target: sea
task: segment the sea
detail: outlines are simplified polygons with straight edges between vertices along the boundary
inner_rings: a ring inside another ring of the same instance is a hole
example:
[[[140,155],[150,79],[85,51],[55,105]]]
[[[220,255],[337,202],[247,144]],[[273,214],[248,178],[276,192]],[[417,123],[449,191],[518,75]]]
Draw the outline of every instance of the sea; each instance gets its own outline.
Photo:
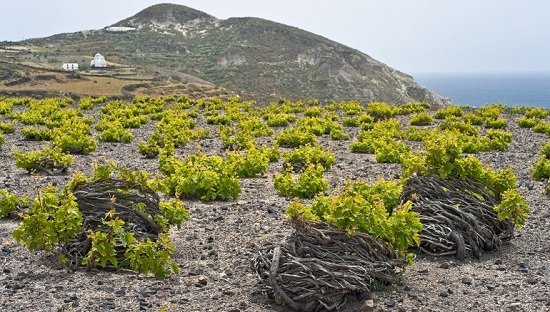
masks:
[[[419,84],[429,89],[442,96],[450,98],[454,104],[478,107],[485,105],[496,103],[500,103],[509,106],[534,106],[550,108],[550,72],[538,72],[534,73],[417,73],[412,75]]]

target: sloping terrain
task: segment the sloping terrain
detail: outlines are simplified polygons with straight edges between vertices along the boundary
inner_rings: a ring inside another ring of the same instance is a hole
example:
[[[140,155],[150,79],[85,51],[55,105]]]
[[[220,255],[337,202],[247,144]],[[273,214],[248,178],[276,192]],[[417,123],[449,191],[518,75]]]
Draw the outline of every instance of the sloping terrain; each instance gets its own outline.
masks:
[[[19,46],[29,47],[33,52],[29,54],[0,53],[0,57],[12,63],[21,63],[30,59],[57,68],[63,62],[76,62],[89,65],[89,58],[98,52],[104,54],[109,62],[134,68],[137,75],[151,77],[158,81],[207,82],[262,102],[284,97],[293,99],[316,98],[322,101],[357,99],[364,102],[381,100],[396,103],[419,101],[440,105],[446,101],[417,84],[411,77],[379,62],[361,52],[320,36],[289,26],[258,18],[232,18],[221,20],[202,12],[183,6],[167,4],[159,4],[146,9],[133,16],[105,29],[55,35],[50,37],[23,41],[15,44],[7,43],[0,44],[0,48]]]

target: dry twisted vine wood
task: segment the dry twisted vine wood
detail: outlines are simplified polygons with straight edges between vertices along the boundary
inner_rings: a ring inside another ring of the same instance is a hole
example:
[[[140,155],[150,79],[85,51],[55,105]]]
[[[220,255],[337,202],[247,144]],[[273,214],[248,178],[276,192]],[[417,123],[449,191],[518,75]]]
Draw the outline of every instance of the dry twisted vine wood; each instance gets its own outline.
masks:
[[[256,271],[265,291],[274,296],[275,300],[297,311],[327,311],[337,309],[344,306],[349,296],[371,291],[373,282],[386,283],[392,283],[398,280],[399,268],[403,267],[405,261],[397,256],[383,240],[375,239],[365,233],[358,233],[350,237],[345,232],[335,229],[324,223],[301,222],[295,221],[295,231],[283,245],[269,245],[260,250],[254,264]]]
[[[157,193],[151,189],[145,189],[139,186],[122,180],[112,179],[108,181],[98,181],[77,185],[73,191],[80,211],[83,217],[82,231],[62,246],[62,251],[72,265],[78,266],[87,255],[91,247],[91,242],[87,235],[88,231],[111,231],[103,222],[104,218],[109,210],[114,209],[116,216],[125,222],[123,227],[126,231],[134,233],[136,239],[143,241],[147,239],[156,240],[161,231],[161,227],[154,221],[153,216],[162,214],[159,207],[160,199]],[[116,246],[117,252],[116,258],[120,261],[124,261],[124,246]]]
[[[419,212],[423,229],[420,235],[420,242],[419,251],[434,256],[446,256],[453,255],[460,259],[470,256],[479,258],[483,251],[501,248],[502,241],[510,238],[514,227],[508,222],[499,220],[492,207],[498,203],[496,198],[492,196],[485,186],[478,182],[467,180],[444,180],[434,177],[411,176],[408,181],[402,196],[402,203],[410,200],[413,204],[413,210]]]

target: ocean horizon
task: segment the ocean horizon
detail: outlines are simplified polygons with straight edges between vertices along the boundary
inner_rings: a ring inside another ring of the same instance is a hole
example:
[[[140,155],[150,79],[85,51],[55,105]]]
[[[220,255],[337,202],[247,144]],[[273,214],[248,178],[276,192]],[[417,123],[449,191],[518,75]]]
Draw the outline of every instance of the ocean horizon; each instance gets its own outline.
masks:
[[[495,103],[501,103],[508,106],[534,106],[550,108],[550,72],[510,72],[506,73],[417,73],[412,75],[419,84],[442,96],[450,98],[454,104],[463,105],[468,105],[477,107]]]

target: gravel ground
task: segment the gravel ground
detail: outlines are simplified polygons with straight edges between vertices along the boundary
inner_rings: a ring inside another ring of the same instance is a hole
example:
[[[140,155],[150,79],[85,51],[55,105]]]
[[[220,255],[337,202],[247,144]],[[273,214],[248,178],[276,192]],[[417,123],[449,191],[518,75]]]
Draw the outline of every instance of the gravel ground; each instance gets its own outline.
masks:
[[[291,232],[290,224],[282,214],[290,200],[279,197],[273,187],[272,175],[283,167],[281,162],[271,165],[268,173],[261,177],[241,181],[242,193],[240,199],[235,201],[206,203],[197,201],[185,201],[192,219],[171,233],[176,248],[175,259],[181,266],[181,273],[164,280],[143,276],[128,271],[108,272],[94,269],[72,271],[57,264],[53,257],[41,252],[30,252],[16,244],[10,233],[17,227],[17,220],[0,220],[0,311],[158,311],[163,308],[170,311],[285,311],[284,307],[276,306],[258,292],[257,281],[251,263],[256,251],[263,243],[283,241]],[[536,159],[539,147],[547,138],[516,126],[515,117],[509,117],[508,129],[515,134],[509,152],[484,153],[477,156],[495,168],[514,167],[517,173],[520,190],[526,197],[532,210],[529,220],[513,239],[498,252],[484,254],[482,258],[457,261],[452,258],[433,258],[418,256],[414,266],[406,270],[401,284],[367,295],[374,303],[374,311],[550,311],[550,197],[541,195],[543,183],[533,181],[528,170]],[[380,178],[392,179],[400,175],[399,165],[376,164],[373,155],[350,154],[347,147],[350,142],[335,142],[323,137],[322,142],[336,153],[339,162],[328,173],[331,191],[342,186],[344,180],[355,179],[374,181]],[[6,141],[0,152],[0,188],[4,187],[13,192],[33,196],[38,188],[48,183],[61,184],[68,180],[68,176],[30,176],[24,171],[16,168],[13,159],[9,156],[11,148],[34,149],[48,144],[23,141],[18,131],[14,134],[5,135]],[[128,167],[156,172],[157,160],[146,160],[138,154],[136,144],[100,143],[97,151],[90,156],[78,156],[70,171],[89,172],[93,159],[111,159]],[[220,153],[222,149],[218,138],[201,141],[202,150],[209,153]],[[150,124],[133,131],[136,142],[152,133],[155,124]],[[364,299],[350,304],[345,311],[360,311]],[[182,153],[189,153],[199,148],[192,142]],[[346,129],[355,137],[357,129]]]

